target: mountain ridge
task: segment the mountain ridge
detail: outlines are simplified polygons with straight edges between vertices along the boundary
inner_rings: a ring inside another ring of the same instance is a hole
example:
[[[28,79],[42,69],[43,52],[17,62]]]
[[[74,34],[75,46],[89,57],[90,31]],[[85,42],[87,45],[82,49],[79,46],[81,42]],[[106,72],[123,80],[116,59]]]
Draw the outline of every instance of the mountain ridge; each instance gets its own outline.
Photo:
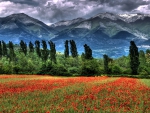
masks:
[[[3,35],[5,38],[2,40],[6,40],[5,39],[6,38],[10,40],[11,41],[15,41],[13,40],[11,40],[10,35],[13,35],[15,40],[15,36],[17,38],[19,39],[17,40],[26,40],[28,38],[30,38],[31,41],[33,39],[31,38],[40,39],[38,40],[44,39],[48,40],[46,39],[50,36],[48,35],[54,35],[54,34],[56,31],[52,28],[48,26],[42,22],[27,15],[23,13],[18,13],[20,14],[13,14],[6,17],[0,18],[0,35]],[[8,41],[8,40],[5,41],[9,42]],[[15,42],[18,43],[17,41]],[[2,36],[0,36],[1,38]],[[27,36],[27,38],[25,37]]]
[[[136,42],[138,46],[147,47],[149,46],[141,46],[143,45],[147,45],[149,44],[150,36],[150,16],[148,15],[136,14],[121,14],[103,13],[97,14],[97,15],[87,19],[83,18],[79,18],[71,20],[65,21],[61,21],[50,26],[49,26],[42,22],[27,15],[23,13],[19,13],[21,14],[13,14],[9,16],[1,18],[0,19],[0,40],[3,40],[7,42],[9,41],[13,41],[15,43],[19,43],[21,39],[28,43],[30,41],[34,42],[36,40],[44,40],[48,41],[50,40],[54,41],[57,46],[56,47],[57,50],[63,52],[64,50],[64,44],[65,40],[75,40],[79,49],[79,54],[80,54],[84,51],[83,44],[87,44],[91,47],[93,51],[93,55],[96,57],[102,56],[103,54],[107,54],[112,57],[118,57],[123,55],[127,55],[129,53],[125,50],[128,50],[129,46],[129,42],[132,40]],[[143,48],[141,49],[145,49],[147,48]]]

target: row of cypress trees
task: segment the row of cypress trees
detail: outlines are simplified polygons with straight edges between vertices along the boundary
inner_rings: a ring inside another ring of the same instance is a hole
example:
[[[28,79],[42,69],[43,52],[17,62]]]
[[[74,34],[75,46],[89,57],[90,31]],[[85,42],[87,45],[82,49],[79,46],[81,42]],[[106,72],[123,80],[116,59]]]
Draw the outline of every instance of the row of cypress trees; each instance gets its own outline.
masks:
[[[56,52],[55,43],[51,42],[53,41],[48,41],[48,42],[50,49],[47,48],[47,42],[44,40],[42,40],[42,44],[41,43],[40,41],[36,40],[35,43],[35,47],[34,45],[30,40],[29,45],[28,47],[27,44],[22,40],[21,39],[20,44],[19,52],[23,52],[26,57],[28,50],[29,47],[29,53],[37,52],[35,53],[39,56],[38,57],[42,58],[43,61],[47,61],[47,60],[50,55],[51,62],[52,60],[55,64],[56,62]],[[14,60],[15,56],[14,46],[12,42],[10,40],[8,44],[9,52],[7,49],[7,44],[3,41],[1,42],[0,40],[0,56],[3,57],[1,56],[6,56],[10,58],[10,61]],[[75,41],[73,40],[69,40],[71,41],[66,40],[65,43],[65,47],[64,54],[65,58],[69,57],[69,41],[70,43],[70,49],[71,55],[73,58],[78,57],[78,53]],[[90,59],[94,58],[92,56],[92,51],[90,47],[86,44],[84,46],[85,51],[84,56],[85,59]],[[42,46],[42,50],[41,48],[41,44]]]
[[[28,46],[27,48],[27,44],[22,40],[20,42],[19,52],[23,52],[26,57],[28,50],[28,48],[29,48],[29,53],[37,52],[35,53],[39,56],[38,57],[42,58],[43,61],[46,61],[48,58],[50,53],[50,58],[55,64],[56,62],[56,53],[55,44],[51,41],[48,42],[50,46],[50,50],[48,50],[46,41],[42,40],[42,50],[40,47],[40,41],[36,40],[38,41],[35,41],[35,48],[34,45],[32,42],[29,42],[29,47]],[[15,60],[15,56],[16,56],[15,54],[14,45],[10,40],[8,44],[8,46],[4,41],[0,41],[0,57],[5,56],[11,60],[9,61],[13,61]]]

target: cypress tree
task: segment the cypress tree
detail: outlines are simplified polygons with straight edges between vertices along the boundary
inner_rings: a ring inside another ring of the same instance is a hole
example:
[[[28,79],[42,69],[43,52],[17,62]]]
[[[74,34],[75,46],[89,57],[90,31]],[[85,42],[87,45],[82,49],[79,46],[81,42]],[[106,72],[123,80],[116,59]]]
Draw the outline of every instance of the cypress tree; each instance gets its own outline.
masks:
[[[2,49],[2,44],[0,40],[0,58],[1,58],[3,54]]]
[[[22,39],[20,43],[20,47],[21,51],[25,54],[26,57],[27,53],[27,45]]]
[[[69,51],[68,40],[66,40],[65,43],[65,51],[64,52],[65,58],[69,57]]]
[[[103,54],[104,64],[104,70],[107,75],[109,71],[108,62],[109,64],[109,57],[105,54],[104,56]]]
[[[30,40],[29,45],[29,50],[30,54],[32,52],[34,52],[34,46],[32,42]]]
[[[41,54],[40,47],[40,43],[37,39],[37,41],[35,41],[35,46],[37,55],[41,58]]]
[[[76,44],[74,40],[70,40],[70,47],[71,53],[73,58],[78,57],[78,54]]]
[[[50,49],[50,57],[51,61],[53,61],[56,65],[56,53],[55,44],[51,41],[47,42],[49,43]]]
[[[42,53],[42,57],[43,61],[46,61],[48,58],[49,53],[47,47],[46,41],[42,40],[42,44],[43,48]]]
[[[92,55],[92,51],[90,47],[86,44],[84,45],[85,55],[85,59],[92,59],[93,58]]]
[[[7,47],[5,42],[3,40],[2,43],[2,50],[3,54],[2,52],[3,56],[7,56]]]
[[[130,58],[130,67],[132,71],[133,76],[134,75],[137,75],[138,73],[138,68],[140,63],[139,62],[139,54],[138,49],[135,43],[133,42],[135,41],[131,41],[130,44],[129,54]]]
[[[15,57],[14,46],[12,42],[10,40],[8,45],[9,47],[9,55],[10,61],[13,61]]]

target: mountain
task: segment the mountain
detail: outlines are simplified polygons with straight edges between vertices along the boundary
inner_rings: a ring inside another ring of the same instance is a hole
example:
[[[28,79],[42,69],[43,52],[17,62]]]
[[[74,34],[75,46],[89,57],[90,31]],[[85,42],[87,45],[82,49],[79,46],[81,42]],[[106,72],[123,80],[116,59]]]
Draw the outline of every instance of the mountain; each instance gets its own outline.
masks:
[[[2,18],[0,18],[0,39],[6,41],[6,42],[11,41],[13,41],[15,43],[19,43],[21,39],[27,42],[32,41],[45,39],[43,40],[48,40],[52,39],[49,37],[55,36],[53,35],[57,32],[54,29],[48,26],[42,22],[27,15],[23,13],[18,13],[20,14],[13,14],[9,16]]]
[[[83,45],[86,43],[87,44],[91,47],[93,51],[93,55],[96,57],[102,57],[103,54],[107,54],[112,57],[118,57],[124,55],[128,55],[128,52],[131,40],[134,40],[139,47],[144,50],[148,48],[144,48],[150,46],[142,46],[146,44],[149,44],[150,36],[150,15],[134,14],[124,14],[120,15],[109,13],[102,13],[88,19],[83,19],[83,20],[78,22],[78,21],[72,24],[66,24],[64,23],[69,23],[71,21],[63,21],[63,25],[60,25],[59,23],[55,23],[55,25],[59,25],[59,27],[64,26],[66,26],[65,29],[61,29],[52,40],[53,41],[58,45],[57,50],[61,51],[63,52],[62,48],[63,48],[65,39],[66,40],[75,40],[79,49],[79,53],[83,53],[81,52],[84,51]],[[50,26],[52,27],[57,29],[57,26]]]
[[[56,29],[54,30],[60,31],[64,30],[72,26],[81,22],[85,20],[84,18],[79,18],[75,19],[66,21],[61,21],[51,25],[51,27],[54,27]]]
[[[18,14],[14,14],[6,17],[0,18],[0,40],[3,40],[7,42],[9,41],[13,41],[15,43],[19,43],[21,39],[22,40],[26,41],[28,43],[29,41],[42,40],[47,40],[45,41],[52,40],[56,45],[57,52],[58,51],[64,52],[64,44],[65,40],[75,40],[78,50],[79,54],[81,54],[84,50],[83,46],[84,44],[88,44],[91,48],[93,51],[93,56],[96,57],[102,57],[104,53],[105,54],[109,55],[111,57],[119,57],[123,55],[128,55],[130,43],[131,40],[135,41],[139,49],[143,49],[144,50],[150,47],[150,15],[138,14],[122,14],[102,13],[98,14],[92,17],[87,19],[82,18],[72,19],[74,20],[61,21],[57,23],[55,23],[50,26],[47,25],[42,22],[27,15],[22,13]]]

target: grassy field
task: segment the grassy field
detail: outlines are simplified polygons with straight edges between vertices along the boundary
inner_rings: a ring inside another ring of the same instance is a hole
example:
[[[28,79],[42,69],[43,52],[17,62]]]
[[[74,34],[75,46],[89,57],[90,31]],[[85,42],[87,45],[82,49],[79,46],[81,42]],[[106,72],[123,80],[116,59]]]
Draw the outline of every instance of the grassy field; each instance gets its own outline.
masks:
[[[142,79],[141,82],[142,82],[146,85],[150,87],[150,79]]]
[[[48,76],[26,75],[0,75],[0,113],[61,113],[59,112],[68,113],[124,113],[149,113],[150,109],[150,79],[139,79],[120,77],[80,77],[73,77],[69,78],[65,77],[52,77]]]

